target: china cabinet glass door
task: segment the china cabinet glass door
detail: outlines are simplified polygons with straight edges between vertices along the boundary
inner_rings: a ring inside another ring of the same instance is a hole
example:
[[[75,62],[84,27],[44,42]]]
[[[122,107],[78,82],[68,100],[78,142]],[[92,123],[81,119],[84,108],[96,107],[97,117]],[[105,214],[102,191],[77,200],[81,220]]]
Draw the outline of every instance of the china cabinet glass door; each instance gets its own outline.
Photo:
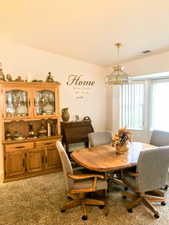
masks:
[[[19,117],[27,117],[29,114],[28,94],[28,92],[27,91],[19,90],[9,90],[8,92],[7,90],[5,94],[6,98],[6,103],[5,114],[6,118]]]
[[[46,116],[53,115],[55,114],[55,93],[54,91],[46,90],[40,90],[35,93],[35,113],[37,116],[48,115]]]

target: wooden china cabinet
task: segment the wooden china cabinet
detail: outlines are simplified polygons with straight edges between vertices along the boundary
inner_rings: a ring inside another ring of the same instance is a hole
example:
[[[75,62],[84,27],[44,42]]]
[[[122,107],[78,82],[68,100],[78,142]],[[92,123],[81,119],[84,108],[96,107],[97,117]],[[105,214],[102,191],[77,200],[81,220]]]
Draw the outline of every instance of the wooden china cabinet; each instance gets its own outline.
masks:
[[[59,82],[53,82],[49,83],[45,82],[11,82],[1,81],[0,84],[0,173],[2,182],[10,181],[42,174],[56,171],[61,169],[61,165],[56,145],[56,140],[61,139],[60,132],[60,118],[59,95]]]

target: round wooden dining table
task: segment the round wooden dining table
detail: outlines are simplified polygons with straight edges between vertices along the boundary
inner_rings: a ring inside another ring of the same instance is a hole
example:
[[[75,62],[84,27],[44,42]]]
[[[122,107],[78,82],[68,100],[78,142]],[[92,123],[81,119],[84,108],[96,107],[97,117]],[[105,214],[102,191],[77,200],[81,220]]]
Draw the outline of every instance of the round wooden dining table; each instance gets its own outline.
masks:
[[[84,167],[90,170],[101,172],[106,172],[115,170],[119,170],[131,167],[136,165],[139,157],[140,152],[142,151],[152,149],[157,147],[149,144],[138,142],[131,142],[128,147],[129,147],[128,151],[122,154],[117,154],[115,150],[115,148],[110,145],[101,145],[96,147],[90,148],[85,148],[79,149],[71,153],[71,157],[75,162]]]

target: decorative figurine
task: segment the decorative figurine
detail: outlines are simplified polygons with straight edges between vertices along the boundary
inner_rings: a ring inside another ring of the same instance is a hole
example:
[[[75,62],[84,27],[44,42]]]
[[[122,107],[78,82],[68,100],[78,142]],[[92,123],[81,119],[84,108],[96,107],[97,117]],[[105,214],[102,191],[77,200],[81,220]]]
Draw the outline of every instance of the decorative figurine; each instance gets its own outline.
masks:
[[[28,136],[29,138],[33,138],[34,136],[33,126],[32,123],[29,123],[28,126],[29,127]]]
[[[46,82],[54,82],[54,80],[51,74],[51,72],[49,72],[47,78],[46,77]]]
[[[6,74],[6,80],[10,82],[12,81],[12,78],[11,74]]]
[[[47,131],[44,124],[44,121],[42,121],[41,124],[41,126],[38,132],[39,136],[42,137],[47,135]]]
[[[5,136],[6,140],[12,140],[12,136],[9,130],[7,130]]]
[[[22,76],[18,76],[15,80],[15,81],[20,82],[22,82],[23,81],[21,77]]]
[[[0,63],[0,79],[1,81],[5,81],[5,76],[2,69],[2,63]]]

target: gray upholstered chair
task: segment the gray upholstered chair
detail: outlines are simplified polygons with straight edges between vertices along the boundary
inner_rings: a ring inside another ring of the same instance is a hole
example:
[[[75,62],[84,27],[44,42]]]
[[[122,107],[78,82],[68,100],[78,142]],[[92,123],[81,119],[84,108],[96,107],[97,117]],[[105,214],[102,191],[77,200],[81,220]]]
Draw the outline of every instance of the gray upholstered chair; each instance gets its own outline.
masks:
[[[169,132],[158,130],[153,130],[152,133],[150,141],[150,144],[157,146],[169,146]],[[168,189],[168,185],[166,184],[164,187],[165,191],[166,190]]]
[[[101,145],[112,144],[112,132],[110,131],[99,131],[97,132],[93,132],[88,134],[89,147],[95,147]]]
[[[141,202],[154,213],[154,218],[159,218],[159,214],[158,212],[153,206],[150,202],[153,201],[157,202],[161,202],[162,205],[165,205],[165,198],[148,194],[148,192],[152,191],[157,190],[161,187],[166,184],[167,177],[168,173],[169,161],[169,147],[165,146],[154,149],[146,150],[147,151],[142,151],[139,156],[136,173],[130,173],[130,176],[126,176],[123,181],[136,193],[126,192],[122,192],[123,198],[124,198],[128,197],[133,199],[134,200],[127,205],[128,212],[132,212],[132,208],[136,207]]]
[[[107,187],[107,183],[105,180],[103,175],[97,174],[74,174],[73,171],[70,161],[60,141],[56,141],[56,146],[58,150],[62,165],[65,183],[66,189],[66,193],[67,195],[71,200],[65,203],[60,212],[64,212],[66,209],[74,207],[80,205],[82,206],[84,214],[82,217],[83,221],[87,219],[86,208],[85,210],[85,205],[98,205],[102,207],[104,207],[105,203],[105,201],[88,198],[86,198],[86,193],[95,192],[99,190],[105,190],[105,194],[106,193]]]
[[[157,146],[169,146],[169,132],[157,130],[153,130],[152,133],[150,141],[150,144]]]

